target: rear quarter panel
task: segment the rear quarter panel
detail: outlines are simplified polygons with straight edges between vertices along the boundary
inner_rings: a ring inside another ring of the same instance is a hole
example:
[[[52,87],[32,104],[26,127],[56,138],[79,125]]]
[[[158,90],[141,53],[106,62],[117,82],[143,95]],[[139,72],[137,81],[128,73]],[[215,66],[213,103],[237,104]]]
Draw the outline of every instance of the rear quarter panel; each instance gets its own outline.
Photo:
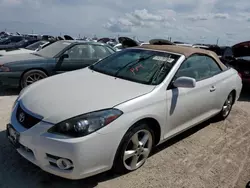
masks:
[[[216,88],[215,96],[214,101],[216,105],[216,109],[219,111],[220,111],[222,107],[230,92],[232,92],[234,89],[236,92],[236,100],[237,100],[240,94],[242,86],[241,78],[239,76],[236,70],[232,68],[230,68],[226,70],[219,74],[214,76],[214,84]]]

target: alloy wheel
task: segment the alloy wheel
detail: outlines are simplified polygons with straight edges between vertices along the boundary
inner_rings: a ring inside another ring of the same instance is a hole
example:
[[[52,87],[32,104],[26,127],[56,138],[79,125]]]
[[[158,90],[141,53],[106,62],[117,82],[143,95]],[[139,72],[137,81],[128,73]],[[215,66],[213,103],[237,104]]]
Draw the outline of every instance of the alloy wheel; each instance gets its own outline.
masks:
[[[39,73],[34,73],[32,74],[31,74],[26,78],[25,82],[27,86],[31,84],[44,78],[45,78],[45,76]]]
[[[227,99],[223,106],[222,113],[224,117],[228,116],[229,112],[230,113],[233,103],[233,96],[234,95],[230,94]]]
[[[153,142],[152,134],[147,130],[140,130],[133,135],[128,143],[127,147],[126,147],[123,158],[123,163],[126,168],[127,169],[131,171],[135,170],[142,166],[148,157],[151,151]]]

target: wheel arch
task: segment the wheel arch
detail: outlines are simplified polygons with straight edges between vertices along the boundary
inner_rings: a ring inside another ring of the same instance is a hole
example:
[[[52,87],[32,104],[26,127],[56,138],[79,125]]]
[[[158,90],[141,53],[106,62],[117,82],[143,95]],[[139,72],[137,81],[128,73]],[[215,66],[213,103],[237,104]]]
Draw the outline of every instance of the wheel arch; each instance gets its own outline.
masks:
[[[155,118],[149,117],[144,117],[138,120],[129,127],[129,128],[123,136],[119,144],[114,156],[113,160],[112,169],[116,171],[115,165],[115,161],[118,159],[120,151],[122,145],[126,134],[130,131],[138,126],[139,126],[143,123],[146,123],[154,133],[155,138],[154,139],[154,145],[156,145],[160,142],[161,136],[161,127],[159,123]]]
[[[34,70],[38,70],[42,71],[48,76],[49,75],[48,72],[43,68],[40,67],[36,68],[30,68],[25,70],[21,75],[19,81],[19,86],[21,86],[21,81],[25,73],[27,73],[29,71]]]
[[[155,118],[149,117],[145,117],[141,119],[136,121],[128,130],[125,134],[132,129],[138,126],[142,123],[146,123],[149,127],[154,133],[155,138],[154,139],[154,144],[156,145],[160,142],[161,138],[161,134],[162,132],[160,124]]]
[[[236,89],[233,89],[230,93],[234,94],[233,95],[233,105],[236,101],[236,98],[237,94]]]

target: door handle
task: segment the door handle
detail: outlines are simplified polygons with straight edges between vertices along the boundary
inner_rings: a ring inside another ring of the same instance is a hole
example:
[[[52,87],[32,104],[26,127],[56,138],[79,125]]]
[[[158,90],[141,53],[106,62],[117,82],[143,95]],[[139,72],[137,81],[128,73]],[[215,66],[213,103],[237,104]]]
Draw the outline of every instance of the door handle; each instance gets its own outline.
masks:
[[[213,86],[210,88],[210,92],[212,92],[216,90],[216,88],[217,87]]]

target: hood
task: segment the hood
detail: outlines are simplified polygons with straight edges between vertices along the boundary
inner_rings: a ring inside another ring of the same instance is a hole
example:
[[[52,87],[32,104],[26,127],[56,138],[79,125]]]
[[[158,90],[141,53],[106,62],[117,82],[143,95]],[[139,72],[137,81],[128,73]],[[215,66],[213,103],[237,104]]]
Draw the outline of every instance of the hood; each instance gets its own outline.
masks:
[[[59,37],[58,35],[57,40],[65,40],[60,36]]]
[[[4,64],[13,62],[17,62],[29,60],[32,60],[45,59],[44,57],[34,55],[30,53],[24,53],[22,54],[14,54],[10,56],[9,55],[5,56],[5,55],[0,57],[0,64]]]
[[[64,39],[67,40],[74,40],[71,36],[67,35],[64,35]]]
[[[152,39],[148,42],[152,45],[175,45],[175,44],[168,40],[162,39]]]
[[[130,38],[126,37],[119,37],[118,39],[119,43],[121,43],[125,49],[127,47],[132,47],[139,46],[138,42],[137,42],[134,40]]]
[[[1,44],[0,46],[0,50],[11,49],[18,48],[14,45],[16,44],[5,44],[7,45]]]
[[[111,40],[110,39],[110,38],[101,38],[96,41],[98,42],[106,43]]]
[[[0,51],[0,55],[12,55],[17,54],[30,53],[34,52],[34,51],[22,48],[21,48],[17,50],[13,50],[9,51],[7,50],[2,50]]]
[[[29,86],[20,96],[21,103],[28,110],[38,115],[43,117],[43,120],[54,124],[75,116],[95,111],[114,107],[119,104],[150,92],[156,87],[154,86],[150,86],[137,83],[116,78],[90,70],[89,68],[78,70],[54,76],[37,82]]]
[[[235,57],[239,57],[250,56],[250,41],[246,41],[244,42],[243,42],[236,44],[233,46],[232,47],[233,52],[234,56]]]

